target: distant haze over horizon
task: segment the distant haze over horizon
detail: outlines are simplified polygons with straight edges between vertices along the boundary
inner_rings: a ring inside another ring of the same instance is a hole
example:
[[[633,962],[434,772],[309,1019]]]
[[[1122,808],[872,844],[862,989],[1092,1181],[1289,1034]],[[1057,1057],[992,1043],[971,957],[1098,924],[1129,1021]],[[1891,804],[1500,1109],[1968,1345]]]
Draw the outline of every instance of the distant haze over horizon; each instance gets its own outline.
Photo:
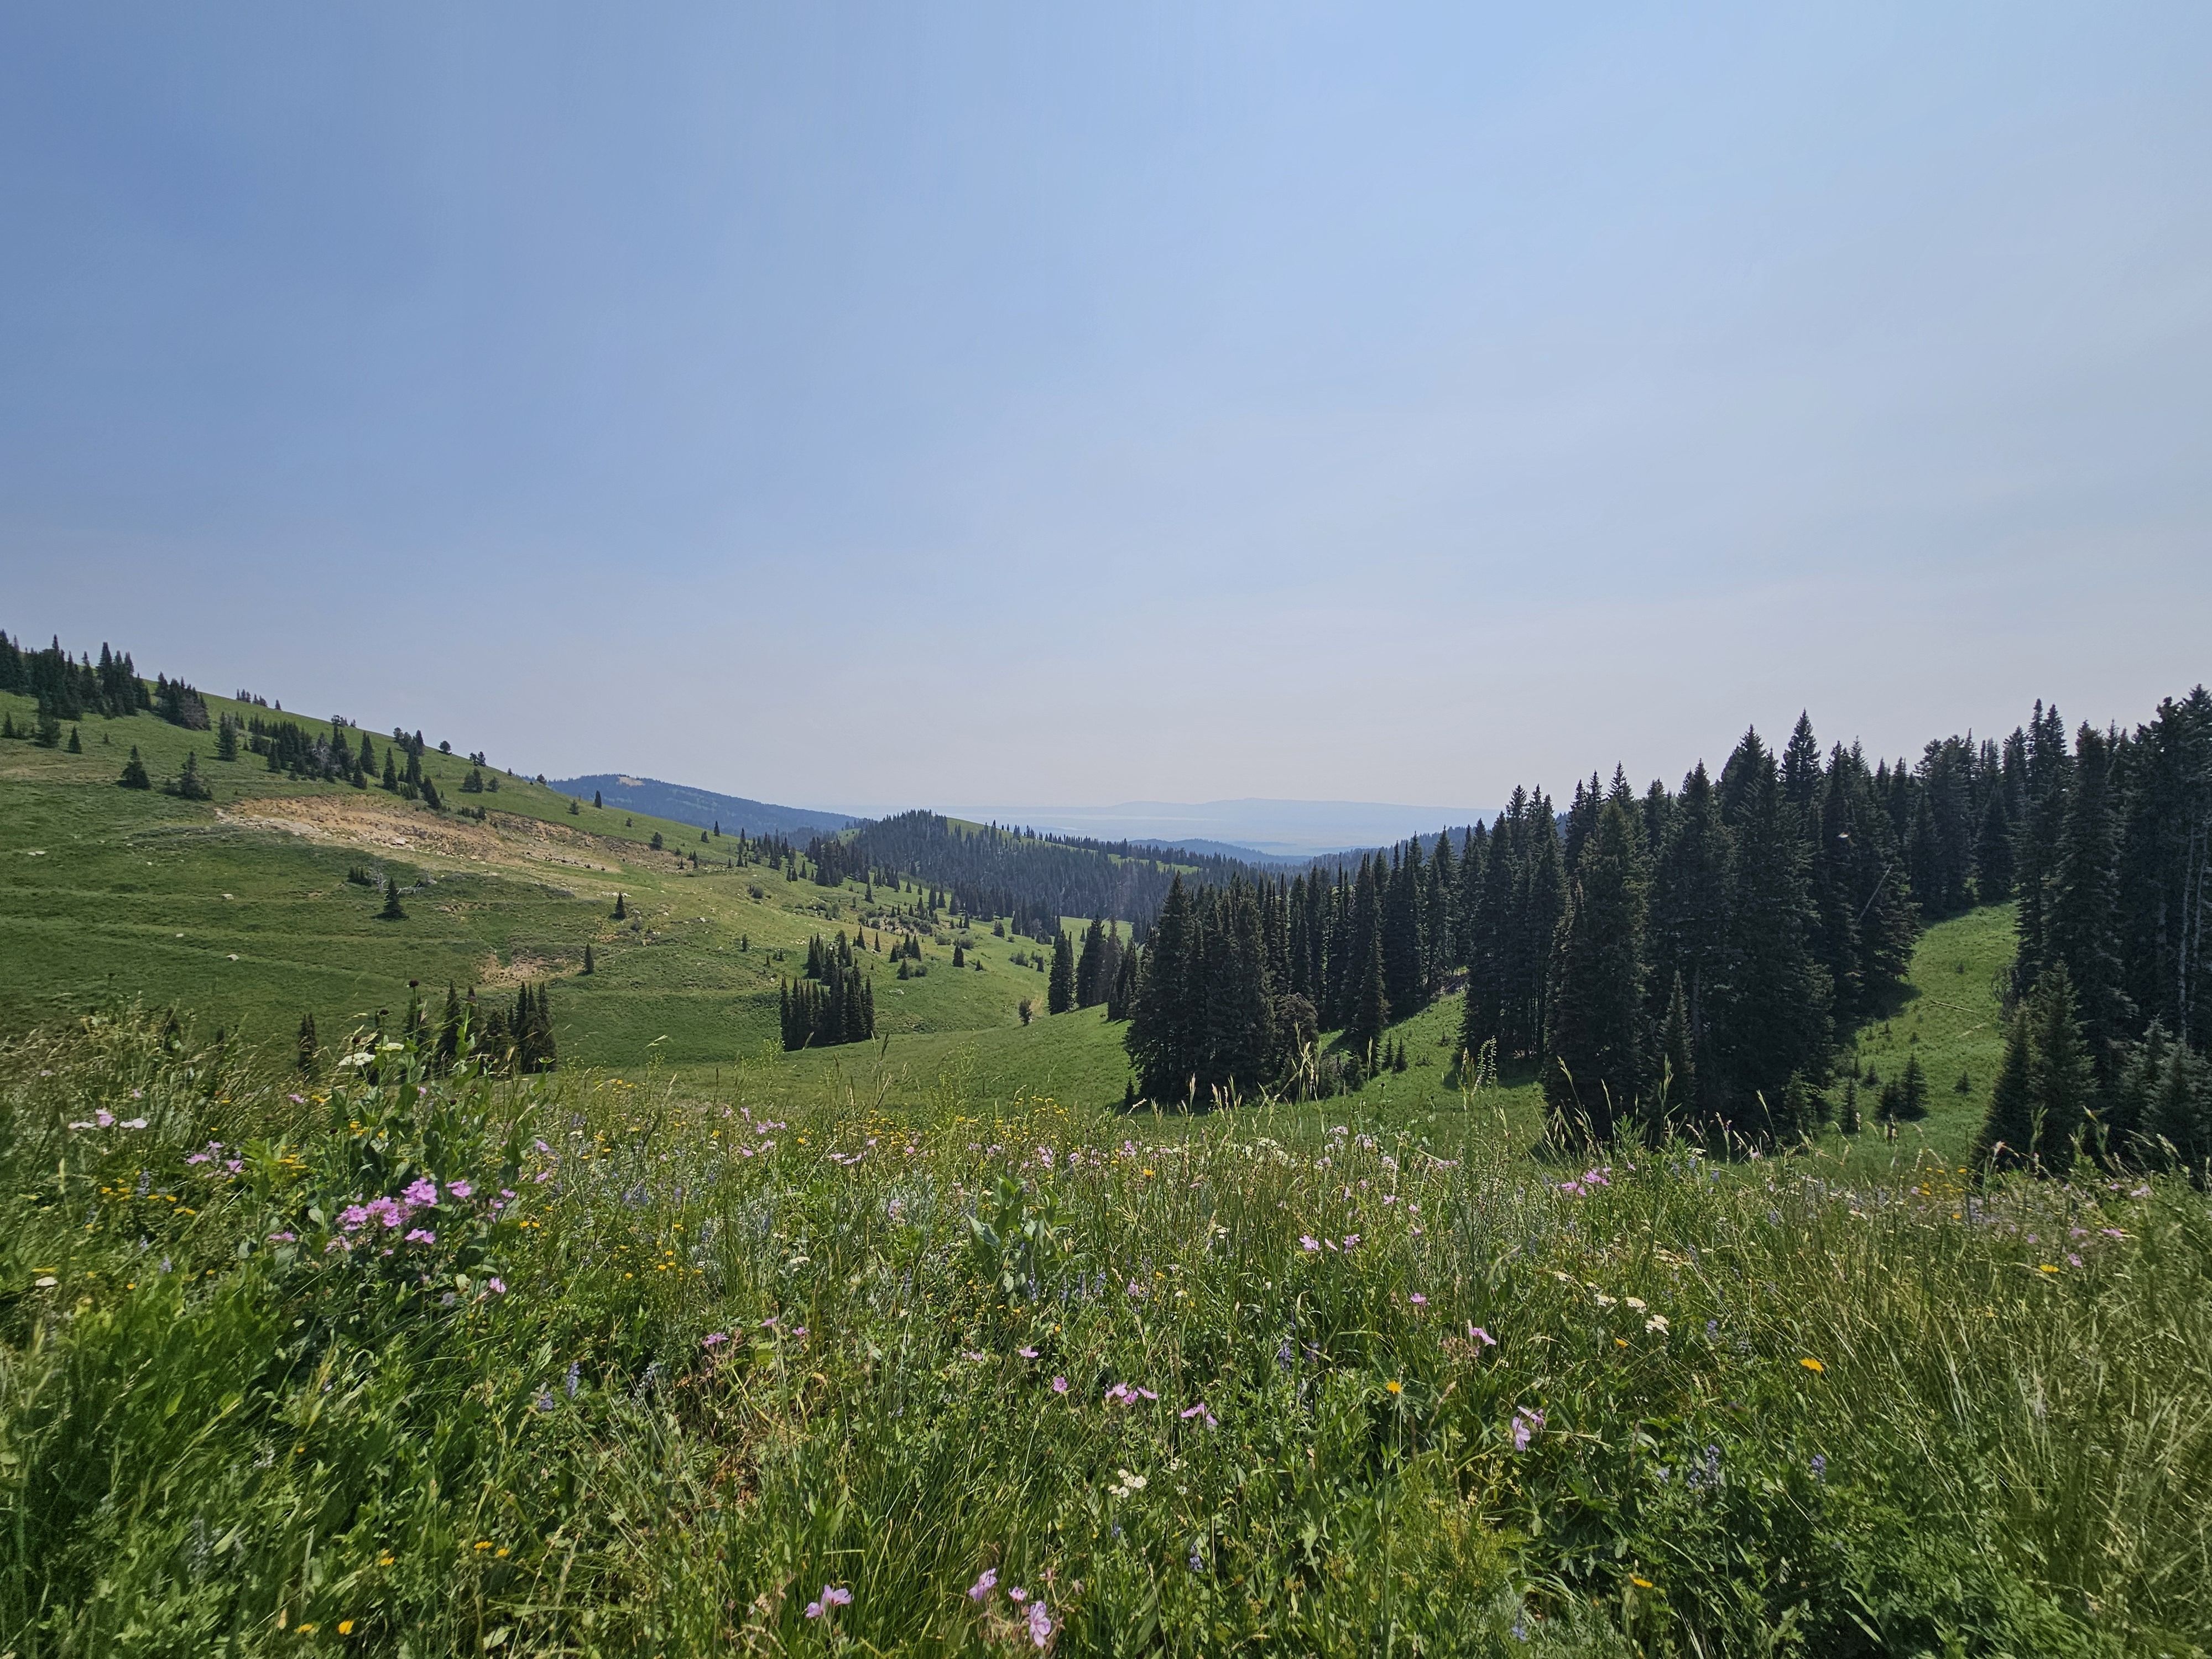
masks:
[[[1432,836],[1447,826],[1459,827],[1494,814],[1467,808],[1426,807],[1369,802],[1248,799],[1198,803],[1138,801],[1103,807],[1001,808],[961,811],[957,816],[1106,840],[1153,840],[1167,843],[1217,842],[1278,858],[1302,858],[1351,848],[1389,845],[1416,834]]]
[[[1893,760],[1945,733],[2009,732],[2042,696],[2075,722],[2138,721],[2212,669],[2212,7],[1480,8],[655,6],[102,4],[0,8],[0,629],[131,650],[142,668],[412,731],[549,777],[605,767],[771,801],[1124,801],[1027,818],[1199,834],[1178,802],[1502,800],[1624,764],[1638,790],[1810,714],[1817,734]],[[1205,839],[1334,840],[1336,830],[1257,823]]]

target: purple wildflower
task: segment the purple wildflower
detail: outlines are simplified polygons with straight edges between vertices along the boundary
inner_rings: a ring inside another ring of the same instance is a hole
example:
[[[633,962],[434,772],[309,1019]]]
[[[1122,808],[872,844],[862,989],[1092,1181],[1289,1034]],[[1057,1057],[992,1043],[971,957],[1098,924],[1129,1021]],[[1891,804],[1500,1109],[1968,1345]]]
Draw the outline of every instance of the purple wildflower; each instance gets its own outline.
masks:
[[[1030,1606],[1028,1616],[1028,1631],[1034,1647],[1041,1650],[1048,1645],[1054,1626],[1044,1602],[1040,1601]]]
[[[409,1205],[419,1206],[434,1206],[439,1201],[438,1188],[434,1181],[426,1176],[418,1178],[406,1188],[402,1196]]]
[[[1423,1307],[1427,1305],[1427,1299],[1424,1294],[1418,1292],[1413,1292],[1409,1298],[1411,1304],[1416,1307]]]
[[[995,1569],[988,1568],[983,1571],[967,1593],[970,1600],[979,1602],[984,1600],[996,1585],[998,1577]]]
[[[1055,1395],[1066,1395],[1068,1389],[1068,1382],[1065,1376],[1056,1376],[1052,1379],[1051,1387]]]
[[[729,1338],[725,1333],[717,1331],[708,1334],[703,1340],[703,1346],[710,1350],[728,1341]]]
[[[1018,1350],[1018,1356],[1025,1359],[1034,1359],[1038,1357],[1038,1350],[1033,1346],[1024,1346]]]
[[[1309,1252],[1319,1251],[1321,1245],[1311,1235],[1301,1235],[1300,1241],[1303,1250]]]
[[[447,1190],[449,1194],[456,1199],[465,1200],[471,1196],[473,1188],[471,1184],[465,1181],[452,1181],[447,1183]]]
[[[487,1280],[487,1288],[492,1294],[502,1296],[507,1293],[507,1289],[501,1278],[495,1276]]]
[[[1531,1440],[1544,1427],[1545,1415],[1538,1409],[1516,1406],[1512,1422],[1512,1432],[1516,1451],[1525,1451]]]
[[[406,1235],[404,1242],[411,1243],[435,1243],[435,1233],[428,1230],[417,1228],[410,1231]]]

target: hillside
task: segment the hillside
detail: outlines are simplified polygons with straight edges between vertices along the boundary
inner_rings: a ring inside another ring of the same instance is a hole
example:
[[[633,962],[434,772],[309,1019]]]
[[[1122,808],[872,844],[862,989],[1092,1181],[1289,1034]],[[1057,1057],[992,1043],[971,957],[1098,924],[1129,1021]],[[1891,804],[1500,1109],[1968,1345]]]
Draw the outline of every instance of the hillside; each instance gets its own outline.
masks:
[[[918,933],[925,975],[897,982],[881,960],[878,1030],[888,1034],[1018,1026],[1018,1002],[1045,995],[1035,943],[975,933],[963,971],[949,967],[956,934],[910,890],[867,899],[865,882],[824,888],[761,862],[759,848],[671,819],[590,804],[519,776],[477,768],[496,787],[465,794],[470,761],[427,750],[422,769],[449,810],[343,783],[270,772],[258,756],[215,761],[213,736],[142,714],[76,722],[82,754],[0,738],[0,1022],[15,1031],[102,1003],[137,999],[197,1014],[204,1028],[283,1047],[307,1012],[331,1042],[356,1022],[405,1005],[410,979],[441,996],[447,983],[507,996],[524,980],[550,981],[562,1060],[589,1065],[718,1065],[775,1044],[778,981],[799,973],[809,936],[860,927],[886,945],[902,928]],[[117,787],[133,747],[157,784],[174,779],[194,755],[213,792],[204,802]],[[331,725],[208,696],[209,717],[281,719],[326,742]],[[0,693],[0,717],[28,732],[36,712],[29,698]],[[386,878],[400,884],[405,921],[379,920]],[[580,972],[589,944],[597,971]]]
[[[550,781],[549,787],[586,801],[598,795],[607,805],[710,830],[718,824],[726,835],[744,834],[756,838],[775,836],[803,842],[811,834],[837,831],[859,822],[847,814],[780,805],[690,787],[619,774],[599,774]]]

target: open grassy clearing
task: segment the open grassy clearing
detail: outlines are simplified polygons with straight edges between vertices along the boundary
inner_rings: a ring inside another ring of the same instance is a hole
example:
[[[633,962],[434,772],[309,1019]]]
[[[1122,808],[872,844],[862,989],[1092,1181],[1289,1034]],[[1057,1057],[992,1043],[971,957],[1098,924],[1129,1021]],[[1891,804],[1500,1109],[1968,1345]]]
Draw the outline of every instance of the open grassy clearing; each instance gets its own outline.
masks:
[[[991,1652],[2203,1654],[2212,1632],[2212,1217],[2185,1185],[2017,1184],[1972,1194],[1932,1156],[1900,1182],[1854,1180],[1820,1157],[1719,1180],[1678,1148],[1559,1181],[1495,1141],[1440,1160],[1407,1133],[1309,1133],[1261,1111],[1182,1120],[1177,1136],[1038,1101],[999,1107],[955,1078],[906,1110],[790,1099],[748,1073],[713,1092],[575,1074],[522,1084],[427,1077],[386,1054],[380,1087],[346,1067],[307,1092],[261,1084],[233,1057],[165,1048],[153,1027],[107,1024],[0,1050],[0,1649],[21,1654]]]
[[[926,976],[897,982],[885,960],[878,969],[878,1030],[895,1034],[1016,1026],[1020,1000],[1044,1000],[1045,975],[1012,958],[1037,952],[1034,941],[962,934],[978,968],[951,969],[953,934],[939,919],[916,917],[912,891],[868,904],[858,883],[828,890],[757,866],[719,867],[736,847],[687,826],[582,804],[512,777],[492,794],[461,795],[467,761],[429,751],[424,767],[449,802],[486,808],[486,824],[343,784],[304,783],[266,771],[258,757],[216,763],[213,738],[144,716],[82,723],[83,756],[0,743],[0,927],[15,947],[0,955],[0,1017],[14,1030],[117,999],[175,1005],[250,1041],[280,1045],[307,1011],[335,1038],[358,1019],[404,1006],[407,981],[501,989],[524,977],[557,980],[554,1005],[564,1061],[611,1066],[720,1064],[775,1042],[777,979],[799,973],[808,935],[860,927],[887,946],[902,924],[923,930]],[[114,787],[134,744],[157,780],[174,775],[197,751],[216,799],[199,804]],[[353,868],[406,885],[404,922],[379,921],[381,891],[346,881]],[[0,696],[20,726],[32,719],[27,699]],[[616,893],[627,894],[625,921],[611,917]],[[211,696],[210,714],[248,712]],[[599,971],[580,975],[587,941]]]

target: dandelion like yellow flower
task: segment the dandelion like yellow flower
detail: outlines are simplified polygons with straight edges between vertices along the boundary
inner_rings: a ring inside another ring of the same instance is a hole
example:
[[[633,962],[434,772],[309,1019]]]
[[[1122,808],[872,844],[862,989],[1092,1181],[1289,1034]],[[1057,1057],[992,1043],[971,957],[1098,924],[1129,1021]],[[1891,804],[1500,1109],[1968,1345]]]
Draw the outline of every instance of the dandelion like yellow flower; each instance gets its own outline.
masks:
[[[1799,1363],[1804,1368],[1817,1374],[1824,1372],[1825,1367],[1821,1362],[1814,1358],[1802,1358]]]
[[[354,1620],[349,1619],[340,1620],[337,1626],[337,1632],[342,1636],[346,1636],[351,1633],[354,1628]]]
[[[2057,1274],[2061,1270],[2054,1264],[2046,1263],[2039,1264],[2039,1271],[2046,1274]]]
[[[1403,1391],[1402,1382],[1394,1379],[1385,1382],[1385,1390],[1394,1395],[1401,1395]]]
[[[490,1540],[480,1540],[473,1547],[477,1551],[481,1552],[489,1550],[492,1547]]]
[[[1655,1588],[1653,1582],[1638,1576],[1631,1575],[1631,1583],[1640,1589],[1650,1589]]]

